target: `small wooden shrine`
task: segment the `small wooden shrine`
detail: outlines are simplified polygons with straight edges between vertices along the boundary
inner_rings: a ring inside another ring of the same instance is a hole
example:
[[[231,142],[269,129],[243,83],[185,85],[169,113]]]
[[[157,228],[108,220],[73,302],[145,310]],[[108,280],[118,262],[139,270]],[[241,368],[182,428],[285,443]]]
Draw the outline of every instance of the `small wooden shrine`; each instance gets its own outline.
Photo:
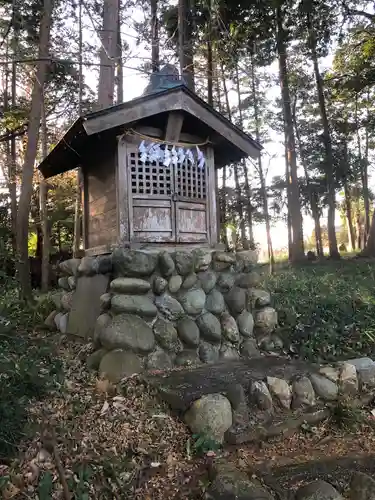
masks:
[[[115,246],[142,248],[159,246],[172,247],[216,246],[218,238],[217,169],[248,156],[257,158],[261,148],[259,144],[187,88],[174,74],[171,81],[164,70],[152,80],[146,94],[128,102],[110,107],[78,118],[39,166],[44,177],[48,178],[76,168],[81,168],[83,180],[83,220],[84,246],[86,255],[97,255],[110,252]]]

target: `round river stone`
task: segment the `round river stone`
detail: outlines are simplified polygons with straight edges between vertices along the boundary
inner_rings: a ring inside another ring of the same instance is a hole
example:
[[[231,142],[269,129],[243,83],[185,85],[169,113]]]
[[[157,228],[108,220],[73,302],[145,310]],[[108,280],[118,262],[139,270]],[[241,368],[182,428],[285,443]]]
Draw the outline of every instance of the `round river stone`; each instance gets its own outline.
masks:
[[[150,352],[154,349],[155,343],[154,335],[151,328],[144,320],[137,316],[129,314],[120,314],[115,316],[110,324],[100,332],[100,338],[101,345],[109,350],[118,348],[122,348],[132,350],[136,352],[145,353]]]
[[[203,336],[209,340],[216,342],[220,342],[221,338],[221,328],[220,321],[211,313],[207,312],[197,318],[197,324]]]

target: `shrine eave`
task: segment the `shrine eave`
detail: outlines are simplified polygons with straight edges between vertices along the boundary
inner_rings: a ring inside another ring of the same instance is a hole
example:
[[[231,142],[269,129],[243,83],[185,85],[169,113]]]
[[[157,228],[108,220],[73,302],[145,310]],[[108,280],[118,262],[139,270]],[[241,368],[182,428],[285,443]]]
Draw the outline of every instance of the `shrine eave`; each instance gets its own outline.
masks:
[[[148,94],[124,103],[106,108],[86,115],[77,119],[38,167],[45,179],[81,166],[84,162],[84,156],[96,142],[99,136],[103,141],[107,137],[121,134],[128,128],[136,123],[156,119],[161,119],[171,111],[180,111],[189,117],[191,126],[195,134],[198,130],[201,134],[206,134],[210,137],[215,153],[217,167],[221,167],[226,164],[237,162],[246,157],[258,158],[262,148],[260,144],[191,91],[185,85],[177,85],[162,91]]]

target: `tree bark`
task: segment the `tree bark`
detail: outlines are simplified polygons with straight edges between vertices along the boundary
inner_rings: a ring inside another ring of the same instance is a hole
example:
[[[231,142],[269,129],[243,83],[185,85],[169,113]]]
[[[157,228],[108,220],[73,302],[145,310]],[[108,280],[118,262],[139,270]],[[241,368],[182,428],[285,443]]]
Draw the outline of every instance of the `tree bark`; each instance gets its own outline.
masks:
[[[290,261],[292,257],[293,247],[293,239],[290,208],[291,206],[290,179],[290,168],[288,159],[287,140],[285,132],[285,127],[284,125],[285,145],[284,143],[285,153],[285,172],[287,199],[287,221],[288,243],[288,257]]]
[[[262,161],[262,156],[260,153],[258,161],[258,170],[263,201],[263,207],[265,219],[267,243],[269,260],[271,272],[272,272],[274,264],[274,259],[272,242],[270,221],[267,191],[263,168]],[[254,58],[251,56],[251,90],[253,98],[254,108],[255,136],[256,140],[260,143],[260,123],[258,95],[258,88],[255,70]]]
[[[41,275],[41,288],[42,292],[47,292],[49,285],[49,270],[50,250],[48,214],[47,208],[48,190],[48,186],[46,181],[40,173],[39,198],[40,223],[42,236],[42,252]],[[47,133],[46,114],[44,96],[44,91],[42,97],[42,156],[44,160],[48,153],[48,140]]]
[[[360,132],[360,126],[358,116],[358,93],[356,93],[355,102],[355,118],[356,134],[358,155],[360,164],[360,172],[362,187],[362,192],[364,203],[364,207],[365,215],[364,219],[365,223],[365,238],[367,238],[370,228],[370,205],[368,183],[368,171],[367,156],[367,152],[365,152],[365,159],[363,158],[362,153],[361,141]],[[366,148],[367,150],[367,143]]]
[[[73,256],[78,257],[80,247],[81,235],[81,200],[82,196],[81,187],[81,183],[82,175],[81,168],[78,168],[76,178],[77,185],[76,186],[76,195],[75,204],[73,238]],[[82,55],[83,47],[82,15],[82,0],[79,0],[79,11],[78,15],[79,19],[79,51],[78,55],[79,63],[79,84],[78,107],[79,116],[83,115],[82,114],[83,86],[83,53]]]
[[[304,251],[303,228],[297,170],[297,163],[295,141],[291,105],[291,100],[287,64],[287,54],[285,38],[286,36],[283,24],[283,15],[281,6],[279,4],[276,9],[276,36],[280,81],[285,129],[287,149],[288,162],[290,169],[290,181],[291,203],[290,211],[293,236],[292,251],[291,262],[297,262],[305,259]]]
[[[159,51],[160,53],[159,31],[158,8],[158,0],[151,0],[151,42],[152,46],[151,50],[152,66],[152,72],[157,72],[160,68],[160,58]]]
[[[309,34],[309,41],[311,57],[313,64],[321,118],[323,129],[323,137],[325,149],[326,165],[326,173],[328,196],[328,215],[327,224],[329,244],[329,249],[330,257],[336,259],[340,257],[337,244],[335,225],[335,183],[333,167],[334,162],[330,129],[326,109],[323,82],[320,72],[316,47],[316,39],[310,13],[308,11],[307,19]]]
[[[359,255],[365,257],[375,257],[375,210],[373,213],[372,220],[368,237],[365,248],[362,251]]]
[[[242,196],[240,184],[239,179],[238,169],[238,165],[236,162],[233,166],[234,179],[235,183],[235,189],[237,204],[237,209],[239,217],[240,223],[240,227],[242,228],[241,235],[242,242],[243,244],[245,239],[244,230],[244,224],[242,200]],[[226,106],[228,119],[232,122],[232,114],[230,106],[228,92],[225,78],[224,69],[222,62],[220,63],[222,80],[224,91]]]
[[[249,232],[249,239],[250,247],[253,248],[254,244],[253,226],[252,215],[251,192],[248,175],[248,170],[246,162],[246,159],[243,159],[241,163],[242,163],[244,179],[245,196],[246,200],[246,209],[247,217]],[[242,130],[243,128],[243,119],[241,97],[240,89],[239,76],[238,65],[236,65],[236,88],[238,99],[239,121],[239,125]],[[243,228],[241,228],[241,234],[244,233],[243,240],[244,245],[246,237],[245,225],[245,221],[243,217]]]
[[[349,188],[346,179],[344,181],[345,210],[345,211],[347,222],[349,242],[352,251],[354,251],[356,247],[354,226],[353,225],[353,218],[351,202],[351,198]]]
[[[49,44],[52,18],[53,0],[44,0],[44,6],[40,28],[40,34],[37,69],[32,91],[28,130],[28,137],[22,173],[21,191],[20,196],[17,220],[17,239],[18,261],[18,275],[20,286],[20,295],[22,299],[28,300],[32,300],[32,291],[30,279],[28,251],[28,227],[30,208],[32,193],[32,186],[34,166],[37,152],[41,114],[42,94],[47,68],[47,64],[46,60],[49,52]]]
[[[207,101],[209,105],[213,106],[213,58],[212,35],[212,27],[211,8],[212,8],[211,4],[211,0],[209,0],[208,6],[209,6],[208,22],[207,31],[206,38],[207,36]]]
[[[10,160],[8,168],[8,174],[9,190],[11,210],[12,242],[12,244],[14,255],[16,255],[17,251],[16,232],[17,234],[17,159],[16,138],[14,134],[12,134],[10,145]],[[16,0],[13,0],[12,16],[13,34],[13,39],[11,44],[13,56],[14,58],[17,53],[19,44],[20,20],[16,2]],[[11,101],[12,109],[16,109],[17,99],[17,65],[13,61],[12,66],[11,91]]]
[[[193,36],[192,29],[193,9],[192,0],[178,0],[178,21],[179,43],[179,58],[181,75],[189,89],[193,91],[195,90],[194,79],[194,63]]]
[[[295,100],[292,113],[294,127],[299,153],[300,160],[304,171],[308,195],[313,219],[314,221],[314,229],[316,241],[316,248],[318,257],[323,257],[324,253],[322,241],[322,235],[320,221],[320,216],[318,203],[316,194],[311,184],[307,166],[305,156],[303,152],[302,142],[298,127],[297,126],[296,111],[296,107],[297,101]]]
[[[117,85],[117,104],[120,104],[124,102],[124,88],[123,81],[124,77],[123,72],[123,55],[122,48],[121,27],[120,10],[118,10],[117,36],[117,59],[116,63],[117,73],[116,77]]]
[[[222,193],[219,199],[219,205],[220,209],[219,213],[220,217],[220,234],[224,244],[228,249],[228,240],[226,230],[227,214],[226,191],[227,170],[227,166],[225,164],[221,172],[222,172]],[[217,70],[216,87],[217,99],[217,103],[218,111],[223,115],[223,108],[221,100],[220,83],[218,71]]]
[[[118,35],[117,36],[119,8],[119,0],[104,0],[103,11],[103,26],[101,34],[100,66],[98,96],[98,108],[101,109],[114,105],[115,72]]]

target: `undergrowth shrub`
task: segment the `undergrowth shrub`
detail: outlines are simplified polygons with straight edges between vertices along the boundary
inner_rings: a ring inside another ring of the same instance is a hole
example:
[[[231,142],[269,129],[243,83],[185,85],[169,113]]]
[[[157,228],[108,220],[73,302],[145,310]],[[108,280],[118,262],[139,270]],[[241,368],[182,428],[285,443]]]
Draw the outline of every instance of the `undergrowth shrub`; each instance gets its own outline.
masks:
[[[24,438],[28,419],[27,409],[31,400],[43,398],[59,379],[61,375],[61,366],[60,362],[54,353],[53,347],[46,332],[36,332],[36,327],[41,325],[43,320],[51,309],[52,305],[48,296],[38,297],[34,306],[28,306],[18,300],[17,289],[9,287],[0,297],[0,440],[0,460],[8,458],[15,454],[20,440]]]
[[[375,355],[375,264],[359,260],[343,260],[338,262],[328,261],[283,269],[266,278],[266,285],[272,294],[275,307],[278,311],[280,320],[280,333],[286,343],[290,343],[299,355],[311,361],[331,361],[361,355]]]

